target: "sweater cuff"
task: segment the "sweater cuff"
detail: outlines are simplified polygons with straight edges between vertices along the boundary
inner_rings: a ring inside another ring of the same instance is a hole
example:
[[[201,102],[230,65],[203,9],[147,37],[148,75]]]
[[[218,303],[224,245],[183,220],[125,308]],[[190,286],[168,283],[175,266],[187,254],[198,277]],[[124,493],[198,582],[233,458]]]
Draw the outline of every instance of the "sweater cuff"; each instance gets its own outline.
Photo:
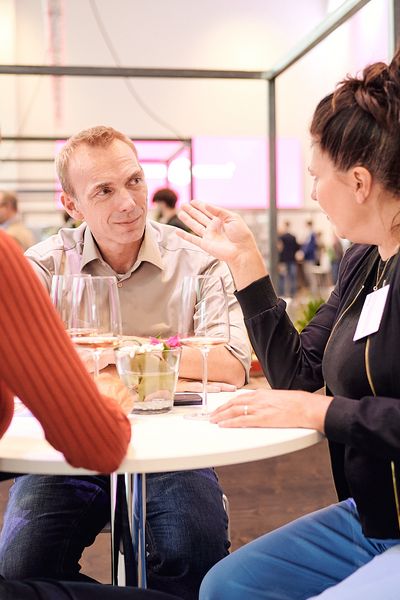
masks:
[[[335,396],[329,406],[325,418],[325,434],[328,439],[332,441],[345,444],[348,443],[351,426],[354,420],[354,414],[359,407],[359,401],[340,396]]]
[[[240,304],[245,319],[249,319],[271,308],[277,304],[278,298],[273,287],[270,277],[268,275],[251,283],[251,284],[239,291],[235,291],[235,295]]]

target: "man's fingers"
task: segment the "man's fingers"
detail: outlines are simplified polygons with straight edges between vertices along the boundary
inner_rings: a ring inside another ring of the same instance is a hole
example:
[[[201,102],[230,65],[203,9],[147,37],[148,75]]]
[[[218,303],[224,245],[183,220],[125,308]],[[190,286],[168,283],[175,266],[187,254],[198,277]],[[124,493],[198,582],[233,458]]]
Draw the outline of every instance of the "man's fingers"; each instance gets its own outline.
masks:
[[[191,381],[179,380],[177,386],[177,391],[198,392],[202,392],[203,390],[202,382],[198,381]],[[212,393],[227,392],[231,392],[236,391],[237,388],[234,385],[222,382],[209,382],[207,386],[207,392]]]
[[[201,392],[202,390],[202,384],[199,382],[195,381],[191,381],[179,380],[177,384],[176,391],[181,392]]]

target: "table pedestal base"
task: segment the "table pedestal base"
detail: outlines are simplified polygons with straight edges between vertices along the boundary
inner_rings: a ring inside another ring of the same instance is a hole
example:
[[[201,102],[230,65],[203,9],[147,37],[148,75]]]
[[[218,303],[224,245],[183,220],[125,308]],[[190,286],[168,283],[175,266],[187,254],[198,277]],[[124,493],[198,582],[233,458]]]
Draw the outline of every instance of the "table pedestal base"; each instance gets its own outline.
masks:
[[[111,499],[111,540],[112,562],[112,584],[120,586],[130,585],[142,588],[147,588],[145,533],[146,511],[146,474],[130,474],[126,473],[122,475],[112,474],[110,483]]]

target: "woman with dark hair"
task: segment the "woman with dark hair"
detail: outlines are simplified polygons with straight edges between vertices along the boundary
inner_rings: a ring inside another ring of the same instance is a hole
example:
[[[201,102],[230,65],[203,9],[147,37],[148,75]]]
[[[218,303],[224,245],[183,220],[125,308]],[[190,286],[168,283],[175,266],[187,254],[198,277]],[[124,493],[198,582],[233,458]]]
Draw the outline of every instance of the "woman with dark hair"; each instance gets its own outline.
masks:
[[[7,429],[13,416],[14,394],[18,396],[37,418],[43,427],[46,440],[62,453],[71,465],[107,474],[117,469],[125,455],[131,436],[131,426],[122,409],[131,410],[131,402],[128,392],[119,380],[108,375],[101,375],[94,383],[74,349],[46,292],[15,241],[5,233],[0,232],[0,437]],[[160,593],[93,584],[39,580],[5,581],[0,577],[0,600],[11,600],[132,600],[172,600],[172,596]]]
[[[400,571],[400,361],[399,351],[400,321],[400,51],[389,65],[377,63],[366,68],[360,78],[348,77],[318,105],[311,124],[312,152],[310,172],[314,179],[312,198],[317,201],[335,227],[337,234],[354,242],[343,258],[336,287],[309,325],[299,335],[286,313],[284,301],[277,297],[251,233],[237,214],[197,202],[186,208],[181,217],[199,237],[178,233],[228,264],[234,277],[251,341],[273,390],[257,390],[235,398],[215,412],[211,420],[223,427],[297,427],[314,428],[324,433],[329,441],[332,465],[339,503],[301,518],[248,544],[214,566],[202,583],[200,600],[227,599],[300,600],[312,598],[350,600],[394,599],[399,597]],[[326,396],[312,393],[326,385]]]

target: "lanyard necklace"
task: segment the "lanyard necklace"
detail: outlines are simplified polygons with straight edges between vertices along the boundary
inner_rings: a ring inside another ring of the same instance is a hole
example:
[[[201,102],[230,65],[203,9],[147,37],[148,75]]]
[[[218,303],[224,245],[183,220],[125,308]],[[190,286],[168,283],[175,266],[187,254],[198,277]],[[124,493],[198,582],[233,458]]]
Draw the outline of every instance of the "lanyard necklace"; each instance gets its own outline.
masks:
[[[379,285],[382,280],[387,268],[389,264],[392,260],[393,256],[391,257],[385,261],[381,259],[380,259],[378,264],[376,281],[374,286],[373,287],[373,291],[376,291],[379,287]],[[383,267],[381,273],[380,272],[380,268],[382,262]]]

